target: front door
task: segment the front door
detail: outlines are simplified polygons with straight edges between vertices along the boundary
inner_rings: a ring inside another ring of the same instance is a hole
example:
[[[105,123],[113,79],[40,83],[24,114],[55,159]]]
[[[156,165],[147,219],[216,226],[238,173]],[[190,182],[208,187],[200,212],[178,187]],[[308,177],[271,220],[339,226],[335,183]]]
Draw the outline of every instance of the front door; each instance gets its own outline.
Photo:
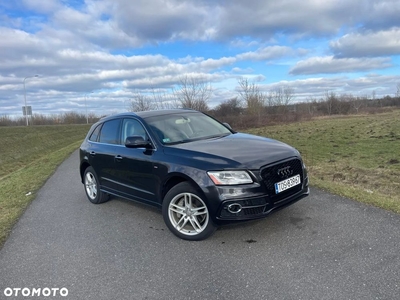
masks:
[[[153,172],[153,163],[152,158],[154,151],[143,148],[128,148],[123,145],[118,148],[118,152],[115,157],[115,165],[116,177],[120,185],[120,191],[127,197],[146,202],[156,202],[156,197],[155,187],[156,185],[155,178]],[[122,120],[121,142],[124,144],[126,137],[131,136],[142,136],[146,141],[149,137],[143,126],[138,120],[131,118]]]

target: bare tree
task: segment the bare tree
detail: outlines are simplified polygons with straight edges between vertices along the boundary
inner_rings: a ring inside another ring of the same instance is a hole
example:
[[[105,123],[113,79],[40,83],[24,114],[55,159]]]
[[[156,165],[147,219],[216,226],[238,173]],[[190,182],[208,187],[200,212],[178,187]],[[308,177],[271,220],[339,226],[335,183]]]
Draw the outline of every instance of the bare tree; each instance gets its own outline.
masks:
[[[268,92],[265,98],[266,98],[265,105],[269,107],[271,107],[275,105],[274,102],[275,101],[274,98],[274,93],[272,92]]]
[[[236,97],[225,101],[221,103],[216,107],[214,111],[217,116],[236,116],[240,114],[242,110],[241,105],[239,99]]]
[[[280,86],[270,92],[271,97],[272,105],[277,106],[287,106],[291,103],[294,98],[294,89],[288,86]]]
[[[197,78],[192,76],[185,76],[180,79],[180,88],[174,92],[174,94],[181,107],[193,109],[204,112],[209,110],[208,103],[212,93],[212,89],[211,84],[202,79]]]
[[[338,96],[337,95],[334,107],[334,113],[337,114],[347,114],[349,113],[351,108],[351,104],[353,97],[351,94],[342,94]]]
[[[396,97],[399,98],[400,98],[400,83],[397,83]]]
[[[284,115],[288,110],[290,103],[293,101],[294,97],[294,89],[290,87],[285,85],[281,85],[269,91],[267,97],[266,96],[267,101],[268,111],[272,114],[279,114]],[[294,105],[293,108],[295,109]]]
[[[312,116],[314,114],[318,107],[317,99],[315,97],[311,96],[308,96],[306,100],[307,110],[310,116]]]
[[[325,93],[325,101],[326,111],[328,115],[331,115],[333,113],[335,106],[336,101],[337,103],[336,95],[334,92],[330,91],[331,92],[327,91]]]
[[[155,108],[153,108],[158,110],[165,109],[171,109],[180,107],[179,103],[176,99],[173,94],[169,93],[169,94],[162,90],[158,90],[152,89],[152,98]]]
[[[294,89],[292,87],[288,86],[283,86],[284,96],[284,105],[287,106],[292,102],[295,96]]]
[[[259,87],[254,83],[250,83],[247,78],[242,77],[238,81],[240,89],[238,90],[240,96],[245,103],[249,114],[260,114],[265,106],[266,96],[264,93],[260,92]]]
[[[129,111],[135,112],[142,111],[152,110],[156,108],[154,103],[151,98],[138,92],[136,92],[132,98],[130,100],[129,107]]]
[[[352,108],[356,111],[356,114],[358,114],[359,110],[362,106],[363,104],[363,100],[357,97],[354,97],[352,96],[351,100],[350,100]]]

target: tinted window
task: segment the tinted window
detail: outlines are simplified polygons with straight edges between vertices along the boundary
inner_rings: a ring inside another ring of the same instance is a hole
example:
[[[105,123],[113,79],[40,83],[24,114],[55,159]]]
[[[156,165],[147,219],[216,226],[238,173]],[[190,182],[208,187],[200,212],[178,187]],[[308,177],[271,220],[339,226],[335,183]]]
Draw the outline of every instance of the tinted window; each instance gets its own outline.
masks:
[[[102,127],[101,130],[99,142],[103,143],[114,144],[118,144],[120,143],[119,138],[119,131],[120,119],[116,119],[118,120],[113,120],[105,122]]]
[[[140,136],[145,140],[149,139],[148,138],[146,132],[144,128],[140,122],[134,119],[125,119],[123,120],[122,131],[122,142],[125,143],[126,138],[130,136]]]
[[[98,125],[92,133],[89,139],[91,141],[92,141],[96,142],[98,139],[99,134],[101,126],[102,125]]]
[[[219,137],[227,135],[232,133],[224,125],[204,114],[198,113],[191,113],[183,112],[181,113],[158,116],[147,118],[146,121],[163,144],[172,144]]]

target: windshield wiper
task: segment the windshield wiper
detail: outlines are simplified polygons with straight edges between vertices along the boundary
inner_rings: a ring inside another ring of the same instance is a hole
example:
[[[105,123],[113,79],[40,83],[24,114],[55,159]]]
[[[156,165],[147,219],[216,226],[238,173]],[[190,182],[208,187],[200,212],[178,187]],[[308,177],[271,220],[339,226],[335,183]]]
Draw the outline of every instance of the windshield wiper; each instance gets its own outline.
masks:
[[[218,138],[222,138],[232,134],[233,133],[226,133],[222,134],[219,134],[208,136],[196,138],[181,140],[167,143],[164,145],[174,145],[186,143],[198,141],[203,140],[214,139]]]
[[[185,140],[181,140],[167,143],[164,144],[167,145],[174,145],[186,143],[191,142],[194,140],[186,139]]]
[[[192,140],[204,140],[211,139],[222,138],[227,136],[231,134],[232,133],[226,133],[224,134],[219,134],[208,136],[203,137],[195,139]]]
[[[227,136],[231,134],[232,133],[225,133],[226,134],[211,135],[213,136],[204,137],[208,139],[217,138],[222,138]]]

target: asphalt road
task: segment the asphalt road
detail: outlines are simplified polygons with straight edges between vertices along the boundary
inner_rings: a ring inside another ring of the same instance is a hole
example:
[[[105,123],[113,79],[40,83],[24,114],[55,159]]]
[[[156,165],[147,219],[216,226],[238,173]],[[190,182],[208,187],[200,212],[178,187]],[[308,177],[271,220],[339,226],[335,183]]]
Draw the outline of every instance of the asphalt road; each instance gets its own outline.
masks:
[[[68,288],[68,296],[44,297],[40,299],[269,299],[400,299],[400,216],[317,190],[312,188],[311,196],[260,221],[220,228],[209,240],[198,242],[189,242],[178,239],[167,230],[159,211],[140,204],[118,199],[99,205],[92,205],[86,198],[78,173],[78,155],[77,151],[63,163],[43,187],[16,226],[0,253],[0,299],[37,299],[41,297],[6,296],[11,288]]]

